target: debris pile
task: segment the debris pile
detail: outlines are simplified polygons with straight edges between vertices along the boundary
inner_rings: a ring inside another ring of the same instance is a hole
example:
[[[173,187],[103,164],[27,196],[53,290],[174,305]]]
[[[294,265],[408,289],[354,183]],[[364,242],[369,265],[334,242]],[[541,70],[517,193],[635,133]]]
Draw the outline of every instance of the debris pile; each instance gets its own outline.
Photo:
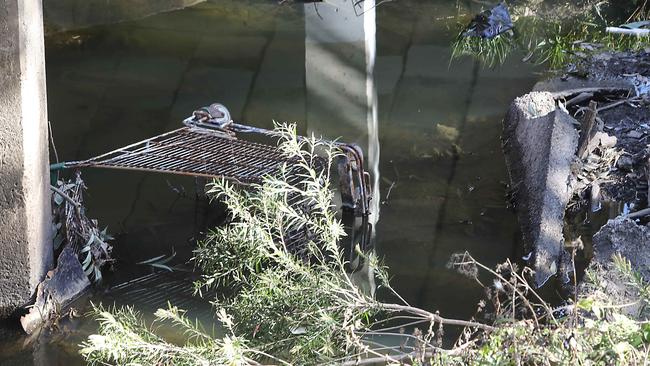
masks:
[[[531,259],[536,272],[537,285],[541,286],[566,263],[565,243],[576,239],[567,234],[566,217],[581,217],[585,222],[589,221],[589,213],[600,211],[606,201],[610,207],[622,207],[621,214],[646,222],[650,219],[650,200],[648,192],[650,177],[650,149],[648,145],[650,137],[650,51],[635,53],[607,53],[596,55],[566,68],[565,75],[537,84],[534,92],[515,101],[504,122],[503,142],[513,193],[514,203],[522,229],[525,244],[533,255]],[[570,161],[557,158],[559,152],[566,154]],[[571,124],[571,131],[554,133],[562,129]],[[560,126],[558,116],[568,120]],[[532,113],[534,119],[524,118]],[[577,140],[573,133],[580,134]]]

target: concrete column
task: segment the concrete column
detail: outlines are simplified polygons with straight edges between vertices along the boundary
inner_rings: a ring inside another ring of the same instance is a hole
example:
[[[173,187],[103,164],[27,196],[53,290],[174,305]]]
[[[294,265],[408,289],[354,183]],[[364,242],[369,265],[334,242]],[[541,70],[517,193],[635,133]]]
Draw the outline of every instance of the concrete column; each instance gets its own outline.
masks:
[[[330,0],[326,2],[305,4],[305,74],[307,93],[306,113],[308,133],[332,139],[340,137],[344,141],[357,143],[363,148],[365,156],[365,168],[372,173],[373,200],[371,202],[369,222],[373,225],[379,220],[379,156],[380,150],[378,134],[377,95],[374,79],[374,72],[376,53],[376,29],[375,0]],[[363,261],[352,275],[353,281],[364,291],[373,295],[375,290],[374,273],[368,261]]]
[[[378,219],[379,211],[379,172],[378,168],[380,148],[378,135],[377,94],[374,79],[374,71],[376,55],[376,27],[375,0],[365,0],[360,2],[352,0],[330,0],[326,2],[305,4],[305,62],[307,97],[306,113],[308,132],[330,138],[340,138],[347,142],[355,142],[363,148],[366,159],[366,169],[370,171],[373,177],[373,194],[371,222],[375,223]]]
[[[0,319],[12,314],[17,308],[28,304],[36,287],[52,264],[51,225],[51,215],[49,190],[48,153],[42,5],[40,0],[0,0]]]

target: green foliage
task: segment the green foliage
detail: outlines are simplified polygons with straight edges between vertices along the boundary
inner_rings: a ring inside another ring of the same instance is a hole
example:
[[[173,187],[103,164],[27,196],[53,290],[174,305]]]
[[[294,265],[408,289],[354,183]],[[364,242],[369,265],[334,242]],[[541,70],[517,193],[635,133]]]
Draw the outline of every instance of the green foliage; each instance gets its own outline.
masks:
[[[194,261],[204,275],[196,289],[214,286],[228,289],[229,297],[214,299],[215,308],[233,315],[232,331],[239,335],[260,355],[273,355],[299,364],[325,362],[336,357],[342,357],[352,350],[358,351],[358,332],[365,328],[369,319],[377,317],[382,306],[369,294],[364,293],[353,283],[338,245],[339,240],[345,233],[332,208],[333,191],[329,188],[331,164],[338,153],[335,144],[314,138],[304,139],[297,137],[294,126],[282,125],[276,130],[281,139],[280,148],[293,162],[282,169],[280,176],[265,178],[261,184],[243,188],[222,180],[212,183],[209,194],[225,203],[230,213],[230,224],[211,231],[196,249]],[[91,337],[85,345],[84,354],[89,360],[104,360],[117,363],[139,360],[139,350],[148,342],[157,349],[165,349],[168,345],[148,331],[139,331],[132,311],[120,310],[115,315],[99,309],[101,323],[100,336]],[[175,364],[185,362],[184,354],[175,349],[168,354],[155,355],[159,364]],[[130,353],[114,355],[110,349],[120,343],[118,337],[127,344],[132,340],[141,346]],[[301,243],[302,255],[298,256],[290,246],[290,235],[301,232],[304,239]],[[207,345],[190,343],[190,354]],[[210,347],[223,347],[223,340],[212,340]],[[176,318],[176,323],[183,329],[191,329]],[[207,357],[213,353],[201,353],[199,357]],[[378,279],[387,278],[387,274],[379,274]],[[148,358],[138,361],[145,363],[152,360]],[[376,258],[368,257],[368,261],[376,262]]]
[[[487,66],[492,66],[503,63],[512,52],[518,51],[525,54],[524,60],[531,60],[537,64],[544,64],[553,69],[557,69],[597,51],[612,51],[639,50],[649,45],[647,37],[634,37],[605,33],[605,27],[624,21],[613,16],[605,17],[602,10],[606,3],[585,1],[575,7],[583,7],[584,11],[567,19],[561,16],[552,17],[532,15],[528,15],[513,6],[513,13],[524,13],[520,16],[513,16],[514,30],[490,39],[463,36],[462,29],[452,47],[452,60],[465,55],[473,56]],[[641,10],[645,4],[638,7],[630,3],[628,7],[635,10],[630,18],[646,14],[647,10]]]
[[[228,334],[221,338],[214,338],[206,333],[198,324],[189,320],[181,310],[171,306],[166,310],[160,309],[155,314],[157,321],[168,322],[187,335],[188,343],[180,345],[169,342],[159,336],[141,320],[139,314],[129,307],[118,309],[106,309],[98,305],[94,309],[94,314],[100,325],[100,334],[91,335],[82,345],[81,353],[91,365],[102,365],[107,363],[119,365],[175,365],[179,366],[194,365],[249,365],[252,361],[246,354],[256,354],[246,347],[245,341],[232,335],[230,318],[222,311],[218,315]]]
[[[452,60],[460,57],[464,55],[469,55],[474,57],[486,65],[490,67],[503,63],[516,46],[511,34],[506,33],[491,39],[484,39],[477,37],[463,36],[462,34],[458,36],[452,47]]]
[[[483,334],[460,354],[443,358],[440,364],[459,365],[470,364],[493,365],[645,365],[649,363],[648,354],[650,350],[650,325],[645,317],[631,317],[626,309],[639,303],[650,304],[648,293],[649,285],[638,273],[633,270],[629,261],[619,255],[612,257],[612,268],[607,269],[607,275],[604,269],[593,267],[589,269],[585,286],[591,289],[586,295],[564,307],[552,310],[555,315],[565,314],[554,321],[539,319],[539,326],[530,316],[518,320],[505,316],[509,310],[501,313],[498,327],[492,332]],[[605,275],[624,280],[617,284],[624,286],[623,291],[633,294],[634,302],[623,304],[616,303],[617,299],[602,295],[608,286]]]
[[[167,340],[149,326],[130,308],[114,309],[95,308],[94,313],[100,324],[99,332],[83,344],[82,354],[91,363],[163,365],[347,364],[407,363],[423,365],[638,365],[646,363],[650,338],[650,327],[642,311],[637,317],[629,315],[628,304],[619,304],[607,294],[603,273],[614,274],[625,292],[633,295],[633,304],[648,306],[650,287],[623,257],[614,257],[611,271],[604,272],[593,269],[587,272],[588,294],[574,299],[562,308],[554,309],[525,281],[533,272],[528,268],[520,269],[509,261],[492,269],[478,262],[467,253],[455,255],[449,265],[485,288],[487,298],[479,304],[478,315],[492,324],[450,319],[409,305],[390,288],[387,273],[372,254],[364,256],[378,284],[399,299],[400,303],[380,302],[355,284],[337,243],[345,233],[332,208],[332,191],[329,186],[329,170],[337,147],[322,140],[297,138],[293,127],[285,125],[278,128],[282,149],[295,163],[286,166],[280,177],[267,177],[262,184],[244,188],[221,181],[212,183],[210,193],[228,206],[230,214],[229,224],[211,231],[196,249],[194,261],[204,275],[196,289],[218,286],[229,295],[214,299],[215,312],[224,330],[224,336],[214,336],[173,306],[156,312],[156,322],[165,322],[185,336],[182,343]],[[451,349],[443,349],[439,341],[443,326],[464,326],[462,335]],[[392,347],[376,343],[372,336],[389,335],[403,337],[400,347]],[[304,234],[300,256],[290,244],[289,236],[297,232]],[[480,271],[486,272],[495,279],[488,286],[479,281]],[[419,327],[410,333],[403,330],[406,325]]]

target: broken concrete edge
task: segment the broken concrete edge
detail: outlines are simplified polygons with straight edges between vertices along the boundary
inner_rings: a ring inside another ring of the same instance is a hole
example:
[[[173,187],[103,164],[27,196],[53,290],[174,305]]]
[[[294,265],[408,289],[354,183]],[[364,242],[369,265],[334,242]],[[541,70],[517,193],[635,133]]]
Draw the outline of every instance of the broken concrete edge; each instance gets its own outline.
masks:
[[[62,251],[58,258],[56,268],[48,273],[46,279],[38,285],[35,304],[29,307],[29,312],[20,319],[21,324],[26,333],[31,334],[50,321],[59,312],[82,294],[90,286],[90,282],[84,272],[82,267],[73,250],[69,247],[65,247]]]
[[[578,144],[578,133],[574,127],[575,120],[565,112],[557,108],[556,100],[550,92],[533,92],[515,99],[504,120],[502,142],[517,215],[526,249],[531,252],[536,285],[540,287],[552,276],[557,273],[563,251],[564,239],[563,232],[564,216],[572,191],[569,185],[572,165]]]

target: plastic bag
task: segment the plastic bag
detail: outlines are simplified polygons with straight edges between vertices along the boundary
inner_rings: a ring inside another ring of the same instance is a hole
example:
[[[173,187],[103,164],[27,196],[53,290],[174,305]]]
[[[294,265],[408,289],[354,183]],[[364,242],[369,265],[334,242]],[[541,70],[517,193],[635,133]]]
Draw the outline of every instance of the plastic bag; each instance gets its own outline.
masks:
[[[477,37],[491,39],[513,28],[513,24],[508,10],[504,2],[502,2],[491,9],[479,13],[471,22],[464,33],[464,36]]]

